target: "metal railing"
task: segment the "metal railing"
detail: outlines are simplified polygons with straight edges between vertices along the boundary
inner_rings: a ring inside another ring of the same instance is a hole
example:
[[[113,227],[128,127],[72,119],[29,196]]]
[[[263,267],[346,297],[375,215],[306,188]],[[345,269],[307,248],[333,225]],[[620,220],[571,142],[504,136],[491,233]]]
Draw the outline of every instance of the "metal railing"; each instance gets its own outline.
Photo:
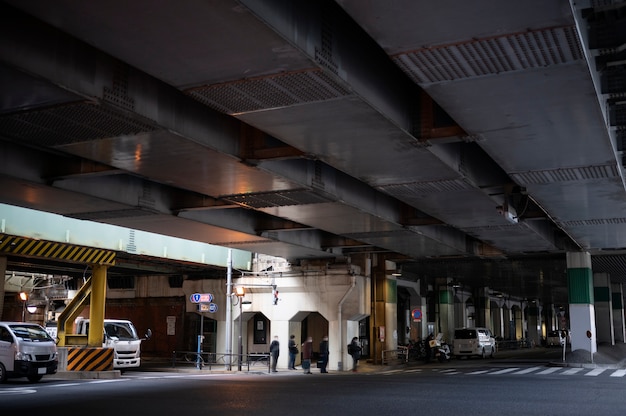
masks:
[[[409,354],[408,347],[400,346],[396,349],[390,350],[382,350],[382,365],[397,364],[403,364],[408,363]]]
[[[223,368],[227,370],[237,369],[244,366],[246,367],[246,371],[250,371],[250,367],[259,366],[266,367],[267,372],[270,373],[270,353],[231,354],[207,352],[185,351],[173,351],[172,356],[171,365],[173,369],[178,365],[192,365],[199,369],[206,368],[211,370],[217,367]]]

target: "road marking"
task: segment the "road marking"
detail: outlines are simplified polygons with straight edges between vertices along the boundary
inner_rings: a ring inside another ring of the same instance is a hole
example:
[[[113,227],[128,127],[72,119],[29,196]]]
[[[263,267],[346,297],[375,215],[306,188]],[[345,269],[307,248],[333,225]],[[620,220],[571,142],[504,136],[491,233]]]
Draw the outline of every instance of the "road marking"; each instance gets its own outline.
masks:
[[[487,373],[487,372],[491,370],[478,370],[480,371],[476,371],[468,373],[470,375],[475,375]]]
[[[601,368],[597,368],[585,374],[585,376],[597,376],[605,371],[605,369]]]
[[[621,369],[617,370],[610,375],[612,377],[624,377],[625,374],[626,376],[626,369]]]
[[[514,374],[519,375],[531,373],[531,372],[536,371],[542,368],[543,367],[530,367],[532,368],[527,368],[514,373]]]
[[[504,374],[518,370],[520,369],[516,367],[513,368],[508,368],[493,372],[489,373],[491,375],[495,375]]]
[[[12,389],[0,390],[0,395],[20,395],[37,393],[35,389],[15,388],[16,389]]]
[[[563,368],[557,367],[551,367],[553,368],[549,368],[538,373],[536,374],[541,375],[545,375],[553,373],[562,369]]]
[[[560,374],[564,375],[573,375],[583,370],[581,369],[583,368],[570,368],[570,369],[565,371]]]

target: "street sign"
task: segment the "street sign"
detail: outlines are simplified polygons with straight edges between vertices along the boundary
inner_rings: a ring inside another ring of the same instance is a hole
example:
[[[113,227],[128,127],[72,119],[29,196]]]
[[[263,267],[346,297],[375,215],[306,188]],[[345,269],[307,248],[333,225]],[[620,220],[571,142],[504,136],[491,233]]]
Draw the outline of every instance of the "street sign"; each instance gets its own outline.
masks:
[[[195,293],[190,296],[190,301],[193,303],[208,303],[212,302],[214,296],[210,293],[206,293],[202,294],[198,293]]]
[[[200,303],[198,306],[198,311],[201,312],[207,312],[214,313],[218,310],[218,306],[216,304],[212,303],[206,304],[208,303]]]
[[[422,314],[421,310],[419,309],[414,309],[412,312],[413,321],[416,322],[421,322]]]

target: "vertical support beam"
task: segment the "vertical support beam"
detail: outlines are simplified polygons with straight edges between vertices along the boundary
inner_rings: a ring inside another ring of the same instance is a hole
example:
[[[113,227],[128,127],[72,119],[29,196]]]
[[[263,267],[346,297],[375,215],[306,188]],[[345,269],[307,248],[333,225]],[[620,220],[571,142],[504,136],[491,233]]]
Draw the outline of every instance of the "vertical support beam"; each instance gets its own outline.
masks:
[[[103,341],[105,309],[107,278],[107,266],[94,264],[92,267],[93,272],[91,280],[90,310],[89,315],[89,322],[90,326],[88,338],[88,346],[93,347],[102,347]]]
[[[626,343],[626,330],[624,314],[623,297],[623,285],[620,283],[611,283],[612,295],[613,323],[615,338],[615,343]]]
[[[493,330],[491,320],[490,302],[489,293],[489,287],[484,287],[479,289],[479,293],[475,300],[476,316],[476,326],[483,326]]]
[[[454,293],[451,287],[447,284],[452,280],[447,278],[438,286],[438,297],[439,311],[437,332],[442,333],[444,338],[448,342],[452,342],[454,331]]]
[[[591,255],[587,252],[568,252],[566,256],[567,262],[568,295],[569,301],[571,337],[571,350],[583,349],[588,351],[592,354],[597,351],[596,336],[595,315]],[[592,338],[587,337],[588,332]]]
[[[2,256],[1,258],[0,256],[0,273],[2,277],[2,283],[0,286],[0,320],[2,320],[2,312],[4,308],[5,288],[5,281],[4,281],[6,274],[7,261],[7,257]]]
[[[614,345],[613,312],[610,277],[607,273],[593,273],[594,295],[595,321],[597,332],[597,341]]]
[[[527,307],[528,333],[528,339],[532,341],[532,345],[537,346],[541,346],[541,319],[540,306],[537,300],[533,302],[529,302]]]

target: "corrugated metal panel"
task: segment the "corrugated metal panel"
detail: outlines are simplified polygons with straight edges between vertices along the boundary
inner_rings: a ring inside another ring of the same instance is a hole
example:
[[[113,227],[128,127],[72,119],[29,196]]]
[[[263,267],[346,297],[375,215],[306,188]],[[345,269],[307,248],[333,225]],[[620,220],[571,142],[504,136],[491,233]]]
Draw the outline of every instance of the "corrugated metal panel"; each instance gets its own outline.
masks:
[[[565,27],[547,28],[502,36],[428,48],[401,54],[393,57],[394,62],[418,84],[427,84],[503,73],[562,64],[583,59],[582,50],[575,27]]]
[[[305,103],[327,100],[343,96],[350,95],[349,91],[320,70],[312,70],[304,72],[296,72],[274,75],[266,77],[200,87],[187,91],[190,95],[206,105],[218,111],[228,114],[236,114],[273,108],[278,108]]]

